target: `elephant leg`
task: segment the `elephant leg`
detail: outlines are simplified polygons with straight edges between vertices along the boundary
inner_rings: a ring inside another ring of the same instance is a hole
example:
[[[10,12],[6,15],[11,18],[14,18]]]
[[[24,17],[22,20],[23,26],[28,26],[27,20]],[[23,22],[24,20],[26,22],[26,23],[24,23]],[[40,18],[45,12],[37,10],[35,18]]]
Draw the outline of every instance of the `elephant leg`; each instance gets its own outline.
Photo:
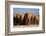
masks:
[[[29,19],[26,19],[26,22],[24,23],[29,24]]]
[[[30,20],[29,18],[29,23],[27,24],[30,24]]]
[[[39,22],[37,19],[37,24],[38,26]]]

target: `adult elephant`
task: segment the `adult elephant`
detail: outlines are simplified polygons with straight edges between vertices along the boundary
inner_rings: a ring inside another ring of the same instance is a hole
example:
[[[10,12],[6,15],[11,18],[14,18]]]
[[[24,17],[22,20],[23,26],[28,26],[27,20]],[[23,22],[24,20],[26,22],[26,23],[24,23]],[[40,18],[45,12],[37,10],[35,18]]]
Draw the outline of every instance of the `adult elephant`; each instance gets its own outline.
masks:
[[[22,25],[22,21],[21,18],[22,18],[21,14],[16,14],[15,21],[15,25]]]
[[[33,14],[31,13],[25,13],[23,20],[23,23],[27,25],[30,25],[28,24],[33,23],[31,22]]]
[[[35,15],[33,18],[33,24],[39,24],[39,17]]]
[[[39,22],[39,16],[36,16],[36,23],[38,26]]]

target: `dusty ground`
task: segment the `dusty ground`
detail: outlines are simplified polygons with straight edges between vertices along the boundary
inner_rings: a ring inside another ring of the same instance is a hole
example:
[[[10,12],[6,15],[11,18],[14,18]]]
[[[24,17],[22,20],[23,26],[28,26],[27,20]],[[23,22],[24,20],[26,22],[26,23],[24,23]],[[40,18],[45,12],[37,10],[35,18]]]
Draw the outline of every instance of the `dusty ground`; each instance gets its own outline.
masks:
[[[22,28],[27,27],[38,27],[38,25],[18,25],[13,27],[19,28],[22,27]]]

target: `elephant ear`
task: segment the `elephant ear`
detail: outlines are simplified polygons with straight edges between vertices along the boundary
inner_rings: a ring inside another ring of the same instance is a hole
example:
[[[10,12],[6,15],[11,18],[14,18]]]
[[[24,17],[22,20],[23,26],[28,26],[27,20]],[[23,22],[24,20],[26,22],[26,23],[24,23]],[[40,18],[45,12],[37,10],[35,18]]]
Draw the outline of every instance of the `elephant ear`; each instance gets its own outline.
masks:
[[[17,12],[16,17],[19,19],[21,15],[22,14],[18,14]]]

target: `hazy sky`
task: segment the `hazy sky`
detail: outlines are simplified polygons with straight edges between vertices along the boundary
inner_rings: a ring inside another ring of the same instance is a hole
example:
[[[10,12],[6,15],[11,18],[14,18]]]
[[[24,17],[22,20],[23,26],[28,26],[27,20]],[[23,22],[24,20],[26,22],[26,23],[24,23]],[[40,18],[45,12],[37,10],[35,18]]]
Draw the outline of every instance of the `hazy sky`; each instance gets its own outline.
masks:
[[[39,9],[31,8],[13,8],[13,14],[15,15],[17,13],[21,13],[22,14],[26,13],[30,13],[30,12],[35,14],[38,15],[39,15]]]

